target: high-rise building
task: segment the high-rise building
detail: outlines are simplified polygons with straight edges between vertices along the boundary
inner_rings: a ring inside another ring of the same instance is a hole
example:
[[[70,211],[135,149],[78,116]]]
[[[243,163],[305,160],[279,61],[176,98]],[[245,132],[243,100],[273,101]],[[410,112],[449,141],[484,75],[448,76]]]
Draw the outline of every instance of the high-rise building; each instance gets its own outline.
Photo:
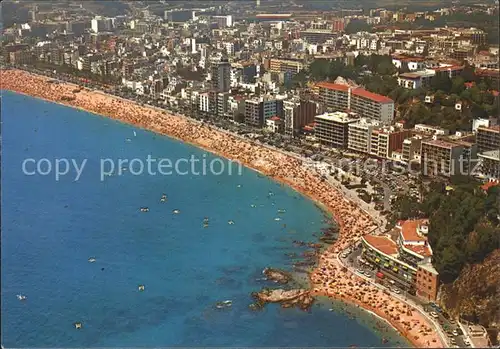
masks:
[[[283,117],[283,100],[270,96],[265,96],[263,97],[257,97],[245,100],[245,123],[257,127],[263,127],[266,120],[274,116]]]
[[[325,108],[335,111],[345,111],[349,110],[363,117],[373,119],[385,124],[390,124],[394,116],[394,101],[388,97],[370,92],[361,88],[351,88],[350,86],[325,82],[318,83],[320,99]]]
[[[424,175],[434,175],[450,176],[456,174],[468,175],[473,168],[472,164],[477,158],[477,148],[476,144],[459,141],[459,142],[438,139],[435,137],[431,140],[422,141],[421,148],[421,168]]]
[[[371,148],[372,132],[381,125],[378,121],[363,118],[358,121],[354,123],[349,124],[348,139],[348,148],[352,150],[364,153],[371,153]]]
[[[227,59],[228,58],[223,58],[219,61],[213,61],[211,66],[212,80],[212,89],[218,92],[227,92],[230,90],[231,76],[231,65]]]
[[[298,100],[289,100],[283,102],[283,107],[285,134],[292,137],[303,127],[313,122],[314,122],[315,116],[317,112],[317,104],[314,102],[306,100]]]
[[[178,10],[168,10],[164,12],[164,19],[168,22],[179,22],[177,23],[187,22],[195,17],[194,16],[194,11],[190,10],[184,10],[180,9]]]
[[[314,128],[315,136],[321,143],[330,146],[342,148],[346,148],[348,144],[349,125],[357,121],[359,119],[354,118],[343,112],[336,112],[332,113],[327,113],[315,116],[315,124]]]
[[[488,127],[481,126],[477,128],[476,137],[476,142],[478,146],[478,151],[481,152],[496,150],[500,149],[500,126],[496,126]]]

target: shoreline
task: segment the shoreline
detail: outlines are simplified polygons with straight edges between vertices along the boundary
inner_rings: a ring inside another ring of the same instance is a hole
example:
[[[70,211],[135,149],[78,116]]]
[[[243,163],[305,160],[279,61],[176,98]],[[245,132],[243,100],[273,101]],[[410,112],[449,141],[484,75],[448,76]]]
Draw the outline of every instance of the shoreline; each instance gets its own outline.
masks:
[[[84,89],[77,93],[72,92],[79,86],[67,83],[50,84],[49,78],[18,70],[0,70],[1,88],[10,91],[79,109],[170,137],[222,157],[239,162],[243,165],[295,190],[310,199],[336,221],[339,228],[338,240],[332,245],[327,245],[318,259],[317,264],[308,277],[312,296],[323,296],[357,305],[383,319],[416,347],[433,347],[446,346],[424,317],[414,308],[409,316],[406,305],[348,271],[338,261],[336,256],[340,251],[377,227],[371,218],[357,206],[343,196],[341,192],[322,181],[319,175],[305,168],[302,161],[282,153],[220,131],[213,127],[191,120],[184,116],[175,115],[147,106],[141,106],[130,101],[106,94],[101,91],[91,91]],[[65,100],[61,97],[69,97],[75,99]]]

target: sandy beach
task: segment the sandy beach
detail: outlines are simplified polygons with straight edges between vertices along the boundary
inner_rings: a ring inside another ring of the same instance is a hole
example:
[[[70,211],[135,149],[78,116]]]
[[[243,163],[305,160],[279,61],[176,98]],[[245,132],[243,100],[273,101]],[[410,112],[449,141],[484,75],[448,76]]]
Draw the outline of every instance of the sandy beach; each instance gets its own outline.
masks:
[[[321,204],[338,222],[340,229],[338,240],[320,256],[317,266],[310,276],[312,294],[326,296],[355,304],[376,314],[390,322],[396,329],[417,347],[446,347],[427,319],[420,312],[350,272],[340,262],[337,257],[339,252],[376,228],[372,218],[357,206],[343,197],[341,193],[322,180],[317,173],[306,168],[300,160],[266,148],[183,117],[170,114],[96,91],[80,90],[77,85],[58,83],[49,83],[49,78],[30,74],[20,70],[1,70],[0,74],[1,88],[52,101],[98,114],[178,139],[229,159],[239,161],[246,166],[257,170],[293,188]]]

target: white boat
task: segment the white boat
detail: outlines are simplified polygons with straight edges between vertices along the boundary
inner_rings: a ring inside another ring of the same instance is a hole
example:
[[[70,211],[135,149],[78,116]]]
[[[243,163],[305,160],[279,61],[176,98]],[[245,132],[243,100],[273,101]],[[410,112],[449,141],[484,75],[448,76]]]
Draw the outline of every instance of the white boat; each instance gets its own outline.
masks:
[[[90,257],[88,260],[88,262],[93,263],[97,260],[93,257]]]
[[[136,137],[136,131],[134,131],[134,137]]]
[[[79,322],[78,322],[74,324],[75,328],[77,329],[81,329],[82,328],[82,324]]]
[[[179,214],[180,212],[180,210],[176,209],[174,210],[173,211],[174,214]]]
[[[23,295],[19,294],[16,296],[18,300],[23,301],[27,299],[27,297]]]
[[[230,220],[228,222],[229,225],[233,225],[234,223],[234,221]]]
[[[273,220],[278,221],[282,220],[280,219],[282,218],[277,217]]]

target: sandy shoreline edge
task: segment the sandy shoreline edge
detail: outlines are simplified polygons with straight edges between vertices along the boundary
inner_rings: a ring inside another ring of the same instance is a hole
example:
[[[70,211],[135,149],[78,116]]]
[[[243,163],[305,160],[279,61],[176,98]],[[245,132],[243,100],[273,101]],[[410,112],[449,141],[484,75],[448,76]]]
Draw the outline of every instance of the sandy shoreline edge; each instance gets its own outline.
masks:
[[[385,293],[373,285],[367,284],[361,279],[344,268],[337,258],[337,253],[374,229],[376,225],[369,216],[353,203],[344,198],[340,192],[323,181],[318,174],[306,169],[298,159],[249,142],[184,117],[169,114],[150,107],[137,105],[134,102],[107,95],[102,92],[85,90],[75,93],[76,85],[48,83],[49,78],[32,74],[18,70],[0,70],[0,88],[76,108],[110,118],[170,137],[231,160],[238,161],[242,164],[292,188],[311,199],[333,217],[340,228],[338,240],[326,249],[320,257],[316,267],[310,275],[312,295],[320,295],[358,305],[387,321],[416,347],[441,347],[446,346],[424,316],[413,308],[408,312],[409,306]],[[63,100],[68,97],[73,100]]]

